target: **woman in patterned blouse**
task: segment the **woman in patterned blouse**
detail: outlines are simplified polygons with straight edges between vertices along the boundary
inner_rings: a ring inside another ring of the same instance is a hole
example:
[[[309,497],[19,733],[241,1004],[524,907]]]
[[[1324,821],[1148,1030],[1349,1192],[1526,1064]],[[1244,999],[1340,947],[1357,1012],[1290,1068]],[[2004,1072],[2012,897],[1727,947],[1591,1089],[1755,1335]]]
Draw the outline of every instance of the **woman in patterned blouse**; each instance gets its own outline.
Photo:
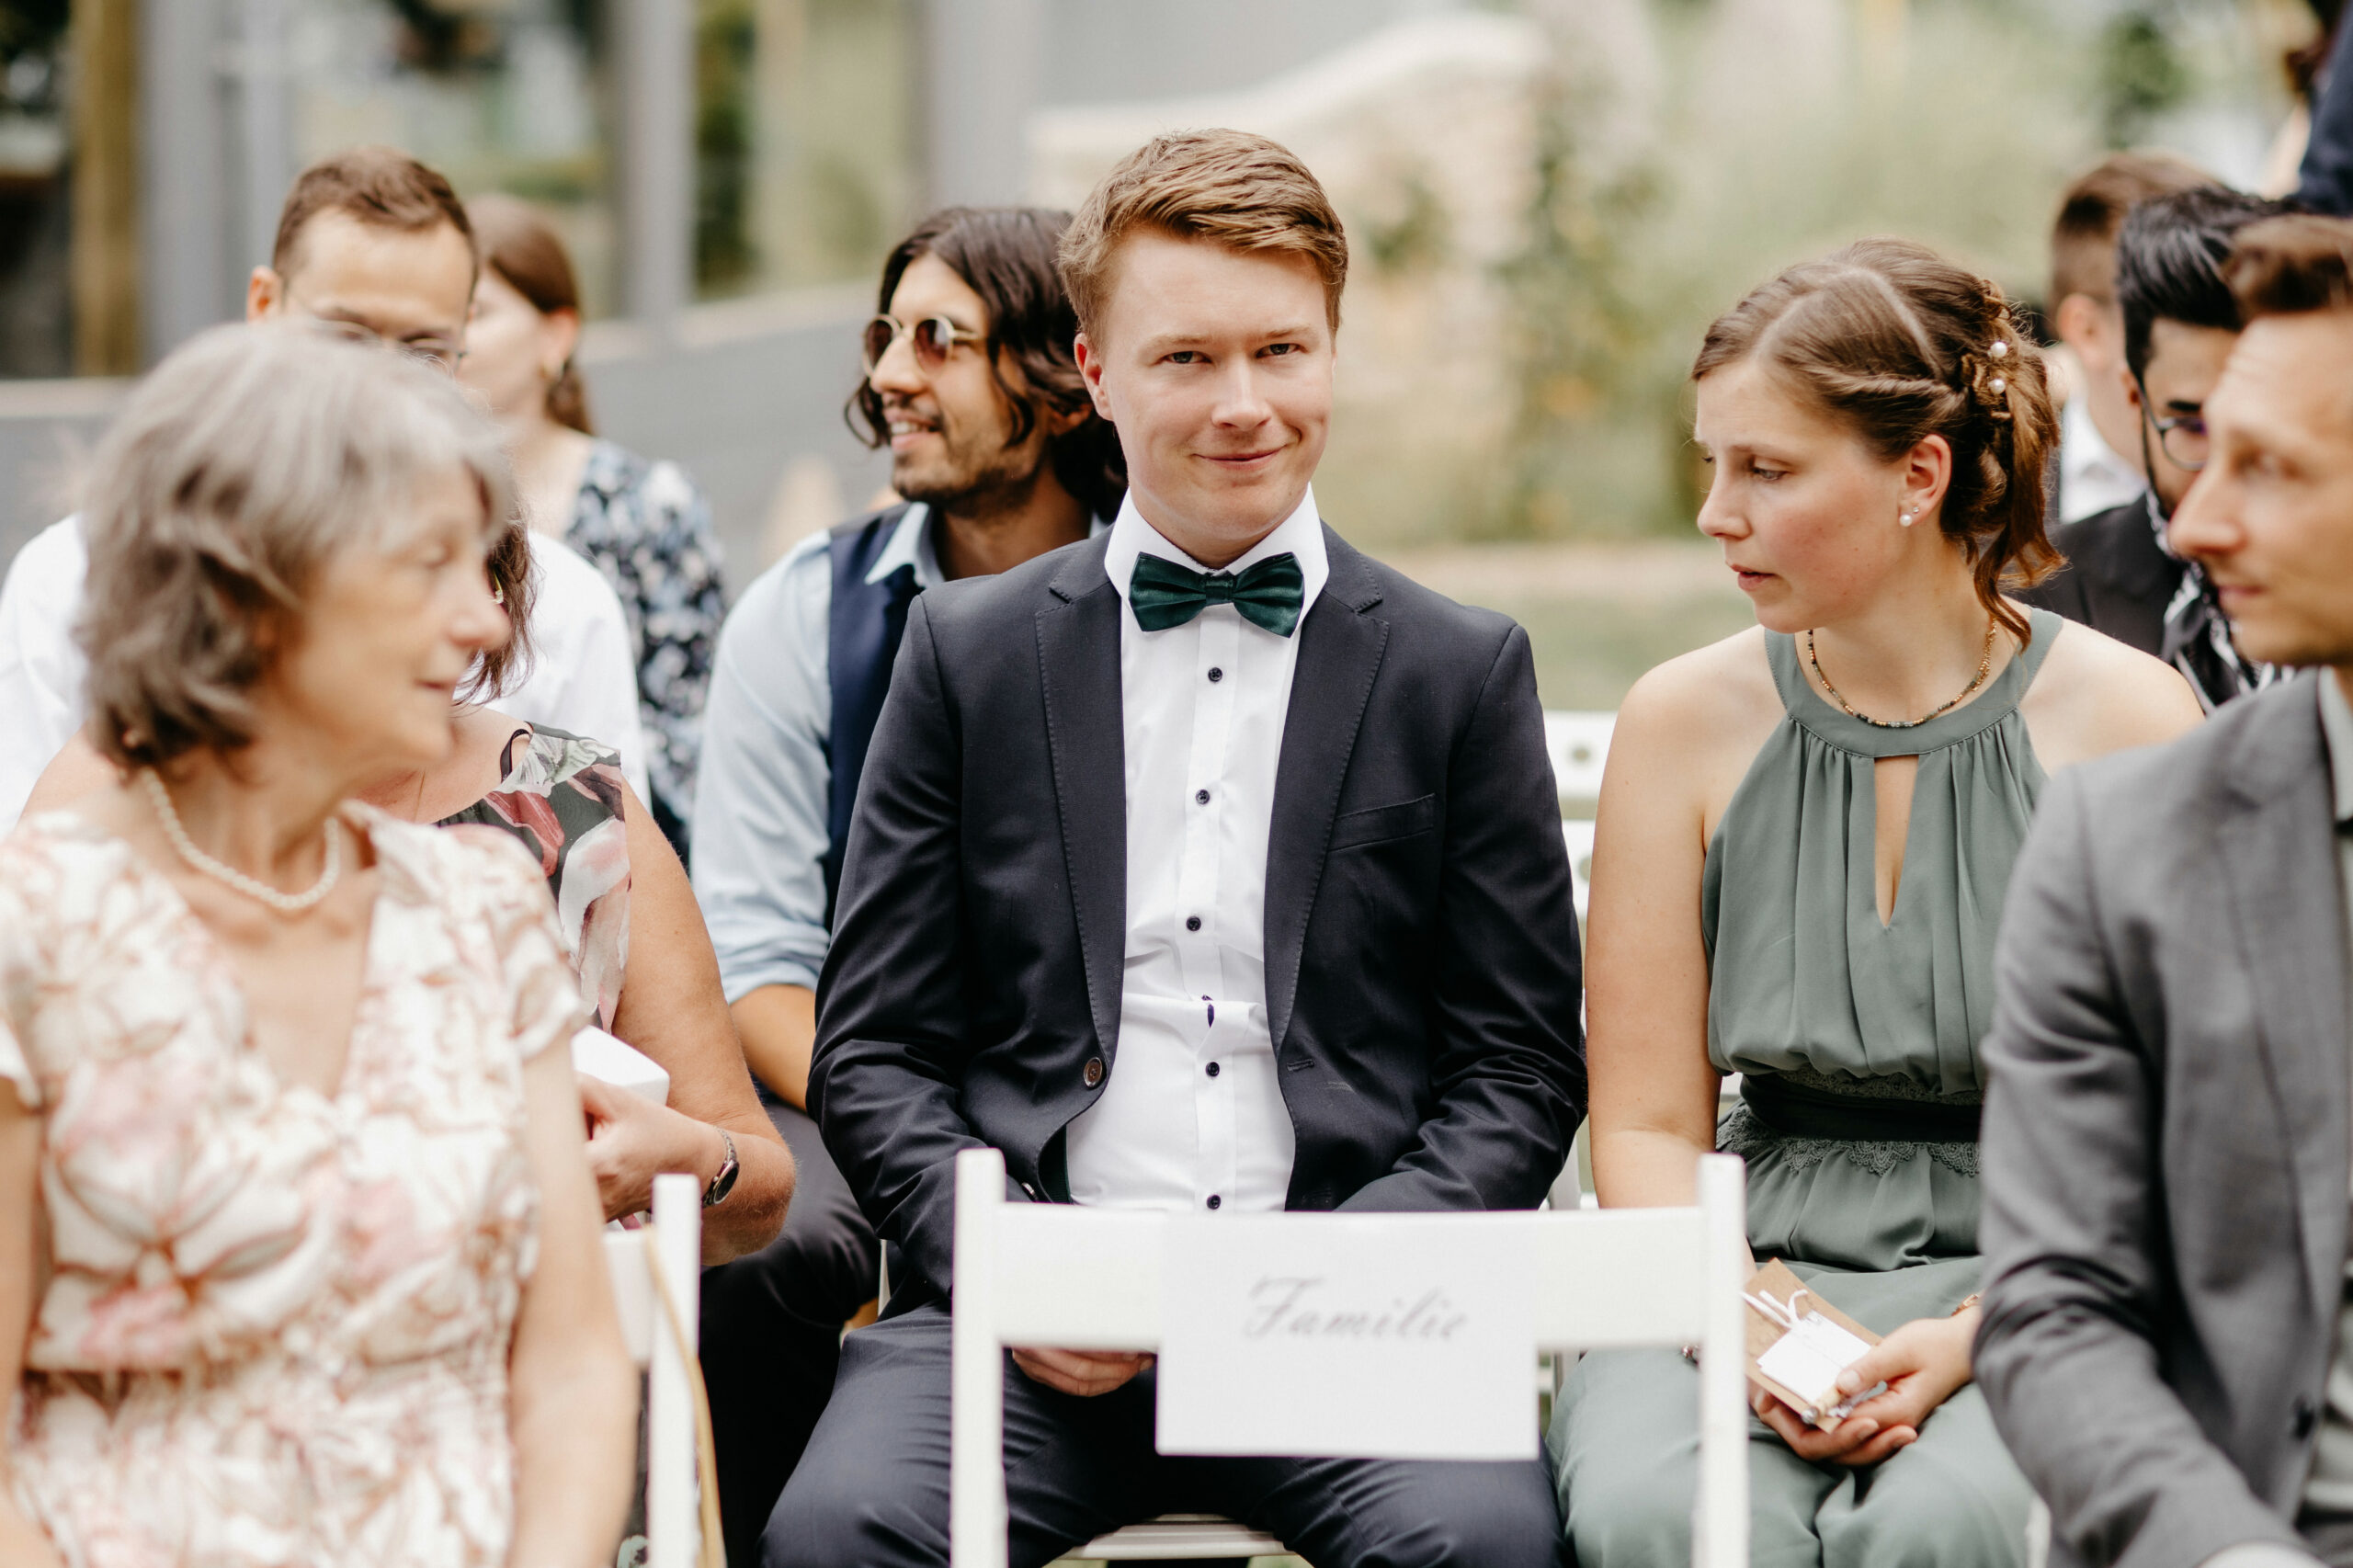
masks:
[[[483,395],[508,435],[519,490],[533,528],[560,537],[598,565],[620,598],[637,645],[639,693],[655,819],[682,857],[686,854],[702,710],[723,609],[720,551],[705,499],[676,463],[649,460],[595,435],[574,354],[580,332],[580,299],[574,270],[561,239],[528,205],[494,195],[469,206],[484,262],[460,378]]]

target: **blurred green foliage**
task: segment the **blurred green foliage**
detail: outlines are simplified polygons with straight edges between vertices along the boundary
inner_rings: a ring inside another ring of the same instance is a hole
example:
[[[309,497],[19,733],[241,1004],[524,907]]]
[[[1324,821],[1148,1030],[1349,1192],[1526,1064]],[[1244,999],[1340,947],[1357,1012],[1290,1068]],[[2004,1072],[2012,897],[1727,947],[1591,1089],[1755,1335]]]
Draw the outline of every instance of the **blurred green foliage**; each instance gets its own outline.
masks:
[[[2112,17],[2100,31],[2097,57],[2103,139],[2109,147],[2131,147],[2143,138],[2156,117],[2181,105],[2191,88],[2191,76],[2158,17],[2145,6],[2133,6]]]
[[[2179,112],[2234,101],[2252,122],[2285,109],[2232,74],[2235,61],[2275,73],[2277,62],[2251,49],[2224,50],[2241,0],[2125,0],[2124,6],[2030,0],[1648,0],[1639,6],[1652,56],[1638,61],[1601,58],[1573,19],[1591,0],[1566,0],[1557,76],[1541,108],[1538,177],[1520,253],[1500,271],[1510,302],[1516,410],[1489,497],[1465,531],[1487,538],[1614,537],[1688,531],[1699,497],[1700,471],[1688,442],[1688,366],[1709,321],[1780,268],[1870,233],[1899,233],[1926,242],[2034,302],[2046,275],[2048,226],[2063,183],[2111,143],[2162,138]]]

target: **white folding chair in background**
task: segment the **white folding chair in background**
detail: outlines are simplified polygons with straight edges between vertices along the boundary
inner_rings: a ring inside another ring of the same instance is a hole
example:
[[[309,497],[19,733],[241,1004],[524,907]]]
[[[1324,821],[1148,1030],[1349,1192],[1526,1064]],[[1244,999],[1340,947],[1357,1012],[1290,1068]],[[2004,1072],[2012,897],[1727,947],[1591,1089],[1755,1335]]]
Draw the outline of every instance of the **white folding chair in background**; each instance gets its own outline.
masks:
[[[1045,1344],[1078,1349],[1158,1351],[1162,1339],[1164,1245],[1169,1215],[1006,1201],[1002,1154],[986,1148],[958,1155],[951,1381],[951,1568],[1006,1568],[1008,1518],[1003,1457],[1004,1349]],[[1588,1349],[1699,1345],[1699,1480],[1695,1503],[1694,1568],[1745,1568],[1748,1531],[1745,1327],[1741,1304],[1745,1175],[1738,1158],[1714,1154],[1701,1159],[1696,1208],[1520,1214],[1534,1257],[1536,1347]],[[1231,1524],[1192,1517],[1117,1531],[1071,1554],[1121,1562],[1281,1551],[1280,1544]],[[1359,1223],[1386,1216],[1300,1214],[1296,1224]],[[1393,1216],[1403,1223],[1426,1222],[1427,1216]]]
[[[1555,776],[1557,794],[1563,801],[1593,801],[1598,797],[1615,721],[1615,711],[1547,710],[1543,715],[1547,749]]]
[[[701,1209],[699,1186],[690,1175],[663,1175],[654,1179],[652,1223],[644,1228],[606,1232],[607,1259],[625,1339],[637,1364],[647,1371],[646,1534],[642,1542],[644,1568],[722,1568],[722,1557],[707,1408],[698,1398],[697,1354]],[[629,1562],[638,1542],[625,1543],[621,1561]]]

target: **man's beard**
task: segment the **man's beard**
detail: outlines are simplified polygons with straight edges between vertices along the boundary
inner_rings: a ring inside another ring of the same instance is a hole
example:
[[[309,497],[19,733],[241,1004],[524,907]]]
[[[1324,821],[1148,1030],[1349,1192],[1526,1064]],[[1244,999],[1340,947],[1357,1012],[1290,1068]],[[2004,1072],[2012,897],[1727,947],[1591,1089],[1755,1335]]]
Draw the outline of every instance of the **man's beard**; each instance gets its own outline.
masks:
[[[993,443],[987,450],[973,454],[963,441],[951,439],[942,442],[948,449],[946,462],[924,465],[927,472],[905,472],[904,464],[894,463],[892,487],[904,499],[961,514],[1002,509],[1027,497],[1046,458],[1042,449],[1026,442],[1013,448]]]

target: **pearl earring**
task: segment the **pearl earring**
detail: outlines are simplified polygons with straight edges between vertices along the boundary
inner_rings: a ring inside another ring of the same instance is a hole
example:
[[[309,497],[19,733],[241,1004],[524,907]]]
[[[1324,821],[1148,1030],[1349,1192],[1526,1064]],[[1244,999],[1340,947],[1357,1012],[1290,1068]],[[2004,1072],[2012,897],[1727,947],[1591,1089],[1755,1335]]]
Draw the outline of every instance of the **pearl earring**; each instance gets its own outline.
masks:
[[[1917,512],[1912,510],[1905,510],[1900,516],[1900,525],[1907,528],[1914,525]]]

